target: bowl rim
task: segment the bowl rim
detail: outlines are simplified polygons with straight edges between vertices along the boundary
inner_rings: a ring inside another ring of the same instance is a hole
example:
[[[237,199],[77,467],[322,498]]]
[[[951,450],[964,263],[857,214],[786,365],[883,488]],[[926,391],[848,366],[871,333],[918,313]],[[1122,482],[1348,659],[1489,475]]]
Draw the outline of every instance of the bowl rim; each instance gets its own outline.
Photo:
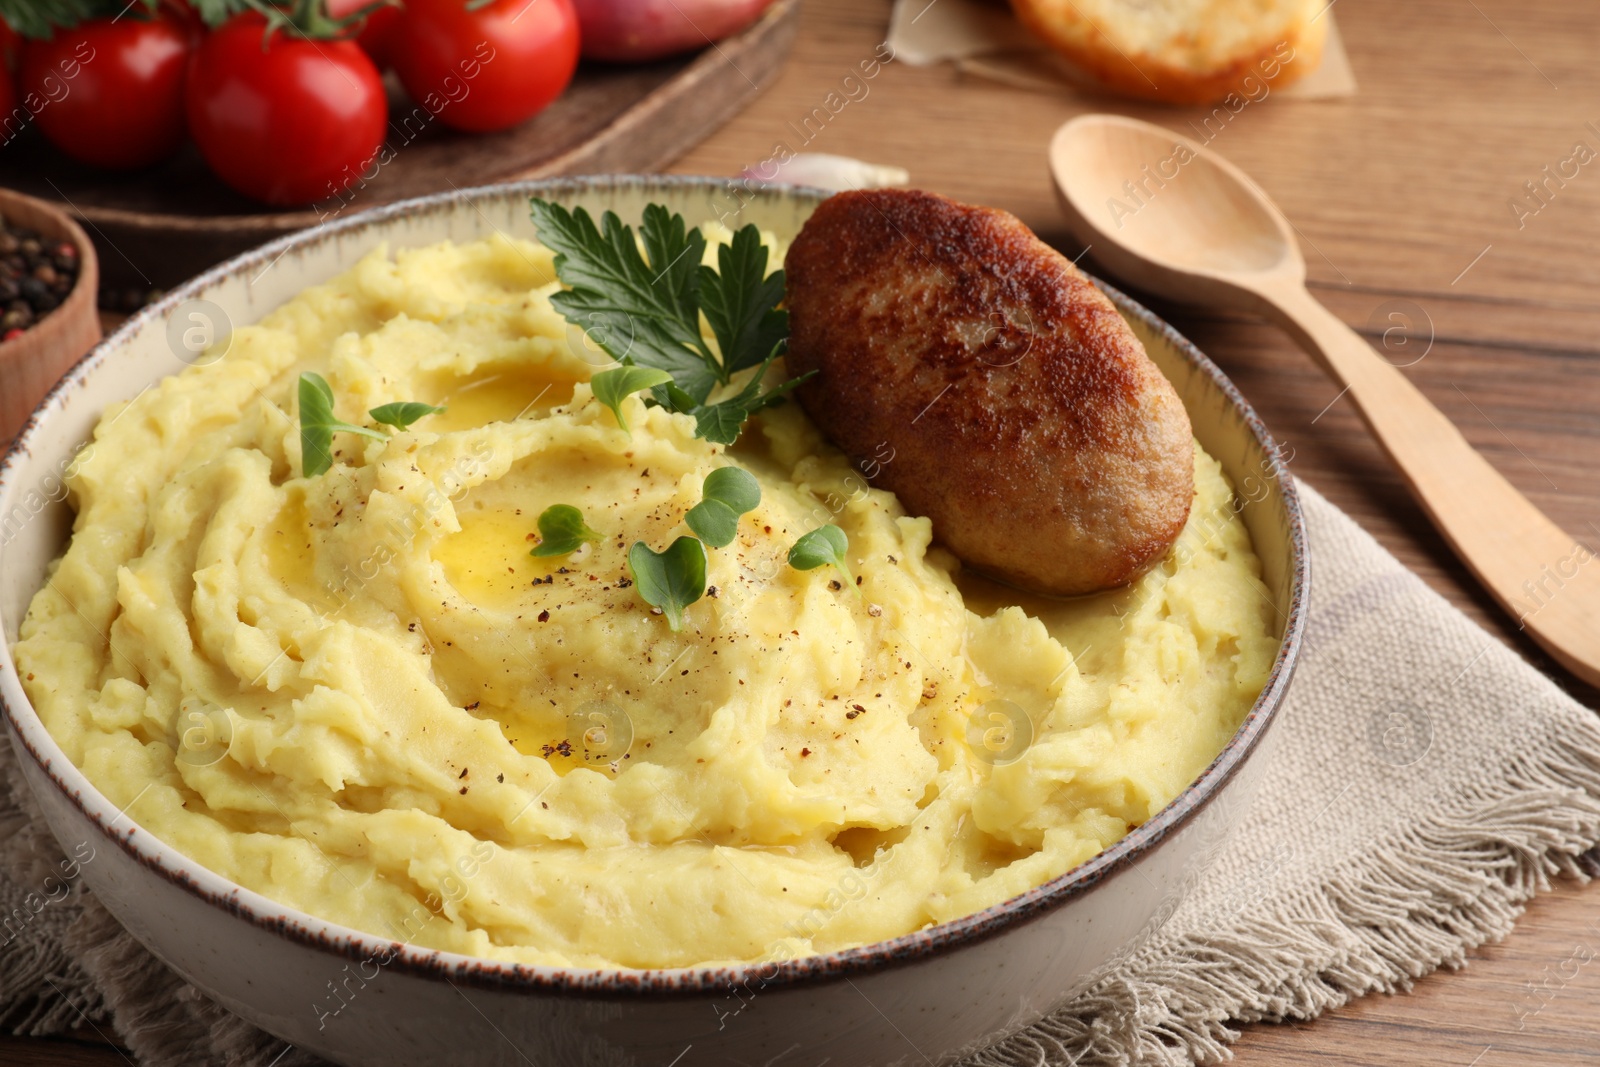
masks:
[[[764,990],[812,985],[865,975],[983,941],[1030,922],[1097,887],[1144,856],[1209,803],[1247,760],[1278,716],[1302,647],[1310,573],[1305,525],[1294,482],[1282,452],[1253,408],[1215,363],[1165,321],[1112,286],[1092,278],[1121,311],[1142,321],[1210,380],[1231,405],[1266,458],[1268,479],[1279,488],[1290,539],[1288,616],[1268,680],[1238,729],[1207,767],[1155,816],[1097,855],[1045,883],[983,910],[898,937],[834,952],[776,961],[655,969],[558,967],[498,961],[409,945],[326,920],[251,891],[202,866],[126,817],[66,758],[23,693],[15,669],[0,671],[0,705],[11,735],[71,805],[132,859],[189,893],[264,932],[349,960],[375,960],[397,972],[493,989],[498,988],[591,998],[675,997],[723,994],[742,985]],[[601,175],[550,179],[463,188],[383,205],[268,242],[205,271],[134,315],[75,364],[39,403],[0,462],[0,505],[6,499],[14,472],[65,397],[150,324],[221,281],[273,261],[289,250],[404,217],[452,210],[460,203],[544,194],[576,198],[592,192],[723,189],[740,179],[668,175]],[[832,193],[804,186],[762,185],[756,196],[820,201]],[[10,664],[10,645],[0,632],[0,662]]]

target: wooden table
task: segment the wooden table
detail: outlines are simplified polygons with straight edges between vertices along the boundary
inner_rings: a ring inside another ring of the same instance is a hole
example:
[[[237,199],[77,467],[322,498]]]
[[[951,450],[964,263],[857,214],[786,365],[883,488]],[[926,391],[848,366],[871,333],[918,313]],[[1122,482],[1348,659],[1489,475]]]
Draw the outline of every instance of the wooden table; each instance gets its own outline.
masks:
[[[1361,90],[1353,98],[1321,102],[1274,99],[1247,108],[1212,143],[1271,192],[1300,229],[1315,291],[1346,321],[1379,339],[1392,311],[1407,312],[1434,338],[1426,356],[1406,371],[1513,482],[1570,531],[1600,546],[1600,294],[1595,290],[1600,212],[1600,159],[1552,191],[1535,215],[1508,206],[1583,141],[1600,153],[1600,93],[1600,13],[1560,0],[1343,0],[1336,9]],[[1240,1064],[1409,1064],[1427,1067],[1594,1064],[1600,1046],[1600,892],[1565,884],[1534,903],[1510,939],[1475,951],[1465,971],[1424,978],[1409,995],[1367,998],[1307,1024],[1251,1027],[1236,1046]],[[890,64],[870,85],[870,93],[833,116],[805,148],[906,166],[919,186],[1013,211],[1050,240],[1071,248],[1045,172],[1044,144],[1057,125],[1083,110],[1119,110],[1181,129],[1203,113],[1012,89],[935,69]],[[1278,332],[1260,323],[1153,303],[1228,371],[1294,453],[1293,468],[1352,515],[1431,585],[1547,670],[1554,670],[1495,610],[1425,521],[1339,392]],[[728,175],[768,158],[779,140],[797,149],[795,128],[885,36],[888,0],[807,0],[796,52],[773,89],[673,168],[680,172]],[[0,1041],[0,1063],[108,1064],[123,1062],[117,1052],[82,1044]],[[1600,694],[1555,675],[1591,707]]]

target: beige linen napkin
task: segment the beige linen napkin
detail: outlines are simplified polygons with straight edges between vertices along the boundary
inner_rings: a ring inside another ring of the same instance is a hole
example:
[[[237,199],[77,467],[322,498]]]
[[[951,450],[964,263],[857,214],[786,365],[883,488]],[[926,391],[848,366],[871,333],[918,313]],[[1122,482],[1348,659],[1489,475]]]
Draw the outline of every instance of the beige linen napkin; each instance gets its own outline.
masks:
[[[897,60],[917,67],[950,61],[965,73],[1024,88],[1051,91],[1075,88],[1104,92],[1028,32],[1000,0],[895,0],[887,40]],[[1321,62],[1315,71],[1281,91],[1283,98],[1326,99],[1354,95],[1357,83],[1329,4],[1320,16],[1330,21]]]
[[[1221,1058],[1238,1022],[1306,1017],[1372,991],[1401,989],[1440,966],[1460,967],[1469,948],[1507,934],[1526,900],[1555,874],[1586,875],[1585,852],[1600,842],[1600,727],[1593,714],[1435,594],[1331,504],[1301,484],[1314,565],[1307,645],[1288,701],[1260,758],[1269,761],[1261,791],[1162,928],[1054,1016],[974,1056],[972,1067],[1032,1067],[1119,1063],[1178,1065]],[[38,821],[7,746],[0,745],[0,771],[12,785],[10,802],[0,799],[0,908],[14,920],[0,949],[0,1019],[27,1033],[54,1033],[91,1023],[128,1046],[145,1067],[223,1063],[251,1067],[305,1067],[316,1061],[259,1032],[208,1001],[139,947],[78,884],[58,894],[60,851]],[[1483,1018],[1486,1028],[1516,1028],[1510,1007],[1504,1019]]]

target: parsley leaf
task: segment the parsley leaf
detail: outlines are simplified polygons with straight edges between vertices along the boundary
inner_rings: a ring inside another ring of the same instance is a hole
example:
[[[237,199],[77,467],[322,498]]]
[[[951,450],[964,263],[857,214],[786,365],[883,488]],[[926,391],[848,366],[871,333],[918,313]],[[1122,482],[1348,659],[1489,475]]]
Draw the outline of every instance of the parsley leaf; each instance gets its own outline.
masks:
[[[654,402],[674,412],[691,413],[700,406],[697,401],[674,382],[667,382],[652,389],[652,398]]]
[[[689,230],[682,216],[673,214],[660,204],[649,204],[644,210],[640,229],[645,251],[652,268],[658,268],[653,285],[662,287],[677,307],[680,315],[687,322],[696,323],[696,290],[706,242],[699,229]]]
[[[736,440],[746,419],[753,413],[781,402],[784,395],[818,372],[812,371],[798,378],[792,379],[762,393],[760,387],[767,370],[776,356],[767,359],[738,393],[717,403],[698,405],[690,412],[696,417],[696,436],[713,442],[731,446]]]
[[[595,374],[590,383],[594,396],[613,412],[619,426],[626,432],[630,429],[621,409],[622,401],[628,396],[641,390],[655,387],[671,381],[671,374],[658,368],[637,366],[630,363],[626,363],[618,367]]]
[[[702,597],[706,589],[707,559],[705,546],[695,537],[679,536],[664,552],[656,553],[643,542],[635,542],[628,554],[629,571],[642,598],[652,606],[661,609],[672,631],[681,630],[685,608]]]
[[[723,366],[729,374],[764,362],[788,336],[788,313],[776,306],[784,300],[785,276],[781,269],[766,275],[768,252],[755,225],[748,225],[735,233],[730,244],[718,248],[718,270],[702,266],[699,270],[700,303],[723,356]]]
[[[381,440],[388,438],[381,432],[336,420],[333,413],[334,399],[331,387],[323,377],[313,372],[305,372],[300,375],[298,385],[299,416],[301,427],[302,469],[305,478],[325,473],[332,465],[331,441],[335,432],[350,432]]]
[[[705,241],[699,230],[685,231],[680,246],[669,227],[651,228],[660,256],[670,256],[657,272],[641,257],[631,227],[624,226],[614,212],[604,212],[599,229],[583,207],[570,212],[559,206],[533,198],[530,208],[542,242],[556,252],[556,273],[569,289],[551,296],[552,305],[570,322],[589,333],[611,357],[665,370],[700,403],[721,379],[720,371],[699,332],[698,319],[686,313],[697,305],[694,296],[677,279],[676,266],[686,260],[698,265]]]
[[[584,543],[601,541],[602,535],[587,526],[580,509],[572,505],[558,504],[546,508],[540,515],[537,521],[541,542],[529,551],[533,557],[546,557],[567,554],[577,550]]]
[[[848,539],[843,530],[832,524],[827,524],[802,535],[791,548],[788,554],[788,564],[800,570],[808,570],[830,564],[836,567],[853,582],[847,563]]]
[[[735,539],[739,518],[757,506],[761,498],[760,486],[754,477],[742,468],[727,465],[713,471],[704,479],[702,500],[686,513],[685,522],[704,543],[715,548],[725,547]]]
[[[804,379],[795,379],[760,393],[764,373],[782,353],[788,332],[788,315],[777,306],[784,300],[785,278],[782,269],[767,273],[768,252],[754,224],[740,229],[729,244],[718,249],[718,269],[703,265],[706,242],[698,228],[688,228],[682,217],[655,203],[644,208],[639,237],[612,212],[604,212],[598,227],[588,213],[533,198],[530,209],[541,240],[556,253],[555,270],[567,289],[550,297],[554,307],[620,362],[663,370],[672,378],[651,387],[655,404],[696,416],[696,435],[720,444],[732,444],[748,416],[774,403]],[[760,368],[738,393],[713,403],[710,398],[718,386],[730,386],[737,372]],[[720,359],[700,332],[702,310],[716,341]]]
[[[370,410],[369,415],[377,422],[395,427],[400,430],[405,430],[414,422],[427,415],[445,412],[444,407],[413,401],[386,403]]]

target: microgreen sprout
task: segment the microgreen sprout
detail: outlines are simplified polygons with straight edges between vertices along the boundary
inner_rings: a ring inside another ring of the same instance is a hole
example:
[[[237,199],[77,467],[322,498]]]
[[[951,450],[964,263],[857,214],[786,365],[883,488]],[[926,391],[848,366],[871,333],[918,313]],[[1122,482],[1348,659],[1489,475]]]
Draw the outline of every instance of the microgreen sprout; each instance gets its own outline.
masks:
[[[530,551],[530,555],[537,557],[547,557],[568,554],[577,550],[583,543],[600,541],[604,536],[587,526],[580,509],[572,505],[558,504],[546,508],[539,516],[537,522],[541,542]]]
[[[707,556],[704,544],[694,537],[680,536],[663,552],[657,553],[643,542],[635,542],[628,554],[629,571],[641,597],[652,606],[661,610],[671,630],[677,632],[682,628],[684,609],[704,595],[707,581]]]
[[[717,548],[725,547],[735,539],[739,518],[757,506],[761,498],[760,486],[754,477],[742,468],[727,465],[711,472],[703,481],[703,499],[687,512],[685,522],[705,544]]]
[[[802,535],[789,550],[788,561],[791,566],[800,570],[809,570],[830,564],[836,567],[853,586],[854,580],[849,569],[847,560],[848,542],[847,535],[837,525],[827,524]]]
[[[595,374],[590,383],[595,398],[612,411],[620,428],[626,431],[630,430],[621,408],[623,400],[628,396],[645,389],[649,389],[672,381],[672,375],[665,370],[626,363],[620,366]]]

